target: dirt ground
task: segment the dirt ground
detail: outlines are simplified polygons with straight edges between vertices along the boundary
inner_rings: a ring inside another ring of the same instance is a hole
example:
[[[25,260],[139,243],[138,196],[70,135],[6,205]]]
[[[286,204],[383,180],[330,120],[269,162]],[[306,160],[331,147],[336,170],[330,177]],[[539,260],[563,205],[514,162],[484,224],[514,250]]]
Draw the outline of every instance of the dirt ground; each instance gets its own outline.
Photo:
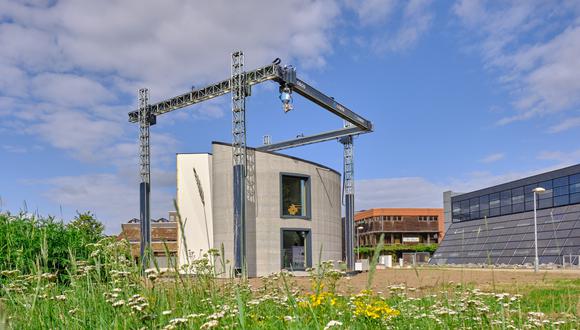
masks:
[[[423,294],[433,291],[439,291],[443,285],[455,284],[459,283],[467,285],[472,285],[482,290],[491,290],[514,291],[535,286],[542,286],[555,280],[563,279],[567,280],[574,279],[580,279],[580,270],[541,270],[535,274],[533,270],[521,269],[474,269],[444,268],[426,268],[406,269],[394,268],[392,269],[377,269],[375,275],[372,286],[374,291],[389,291],[387,286],[403,284],[407,287],[419,289]],[[358,292],[366,288],[369,272],[364,272],[351,277],[341,279],[339,283],[339,291],[348,292]],[[310,279],[306,277],[296,277],[295,279],[299,286],[306,290],[310,289]]]

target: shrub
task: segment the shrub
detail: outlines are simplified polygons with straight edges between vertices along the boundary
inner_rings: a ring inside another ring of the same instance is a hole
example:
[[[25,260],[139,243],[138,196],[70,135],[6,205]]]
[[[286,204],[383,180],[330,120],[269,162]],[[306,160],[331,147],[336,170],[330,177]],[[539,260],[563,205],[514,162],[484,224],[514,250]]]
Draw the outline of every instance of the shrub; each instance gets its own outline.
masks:
[[[86,244],[97,242],[102,237],[103,225],[89,213],[79,213],[69,225],[52,217],[43,217],[21,213],[17,215],[13,215],[4,212],[0,216],[0,269],[16,269],[25,274],[40,271],[58,274],[61,281],[66,275],[66,268],[70,263],[71,257],[75,259],[86,260],[90,252]]]

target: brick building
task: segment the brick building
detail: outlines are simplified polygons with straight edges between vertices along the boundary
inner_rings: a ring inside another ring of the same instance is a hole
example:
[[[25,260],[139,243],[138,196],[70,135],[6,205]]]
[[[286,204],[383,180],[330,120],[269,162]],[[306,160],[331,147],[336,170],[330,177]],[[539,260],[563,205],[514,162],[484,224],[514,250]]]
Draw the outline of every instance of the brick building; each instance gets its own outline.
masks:
[[[178,249],[178,229],[175,212],[170,212],[169,216],[169,220],[164,218],[152,219],[151,226],[151,248],[156,260],[158,266],[164,268],[174,266],[174,261],[170,264],[167,252],[169,252],[169,258],[176,258]],[[120,239],[126,239],[130,242],[131,254],[136,260],[140,255],[140,220],[135,218],[121,225],[122,229],[121,233],[117,237]]]
[[[376,208],[374,209],[360,211],[355,214],[355,234],[357,234],[361,246],[372,247],[378,244],[381,234],[384,234],[384,245],[398,244],[409,245],[438,243],[442,238],[444,234],[444,220],[442,208]]]

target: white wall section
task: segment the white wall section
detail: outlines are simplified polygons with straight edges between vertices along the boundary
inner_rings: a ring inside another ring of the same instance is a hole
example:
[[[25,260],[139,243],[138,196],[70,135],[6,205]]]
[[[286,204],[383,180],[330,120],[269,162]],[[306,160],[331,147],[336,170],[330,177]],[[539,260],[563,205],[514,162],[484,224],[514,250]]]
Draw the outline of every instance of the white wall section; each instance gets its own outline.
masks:
[[[212,202],[211,174],[212,172],[212,154],[203,153],[201,154],[177,154],[177,204],[182,221],[184,224],[184,232],[183,235],[180,228],[178,232],[179,250],[179,266],[183,265],[194,259],[198,258],[213,247],[213,225]]]

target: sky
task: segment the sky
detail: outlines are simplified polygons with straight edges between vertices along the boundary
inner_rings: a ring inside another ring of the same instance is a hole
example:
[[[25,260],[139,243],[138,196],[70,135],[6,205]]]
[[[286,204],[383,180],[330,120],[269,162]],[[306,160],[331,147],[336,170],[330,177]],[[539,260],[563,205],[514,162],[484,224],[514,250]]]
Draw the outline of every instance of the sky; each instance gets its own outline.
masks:
[[[122,223],[138,215],[138,126],[127,121],[127,113],[136,108],[138,88],[149,88],[152,103],[230,77],[230,53],[243,49],[247,70],[263,66],[277,58],[296,67],[298,76],[374,123],[375,131],[355,138],[356,210],[374,207],[442,207],[443,190],[465,192],[577,163],[580,159],[580,98],[580,1],[387,0],[195,1],[106,0],[92,1],[55,0],[1,1],[0,11],[0,211],[36,213],[68,221],[78,212],[92,211],[106,226],[108,234],[118,232]],[[231,98],[224,97],[160,116],[152,130],[152,217],[167,217],[175,194],[175,153],[211,151],[211,141],[231,141]],[[264,135],[271,135],[273,142],[343,127],[340,119],[295,95],[295,109],[284,115],[274,82],[256,86],[247,102],[248,146],[260,146]],[[333,141],[284,151],[288,153],[342,170],[342,145]]]

